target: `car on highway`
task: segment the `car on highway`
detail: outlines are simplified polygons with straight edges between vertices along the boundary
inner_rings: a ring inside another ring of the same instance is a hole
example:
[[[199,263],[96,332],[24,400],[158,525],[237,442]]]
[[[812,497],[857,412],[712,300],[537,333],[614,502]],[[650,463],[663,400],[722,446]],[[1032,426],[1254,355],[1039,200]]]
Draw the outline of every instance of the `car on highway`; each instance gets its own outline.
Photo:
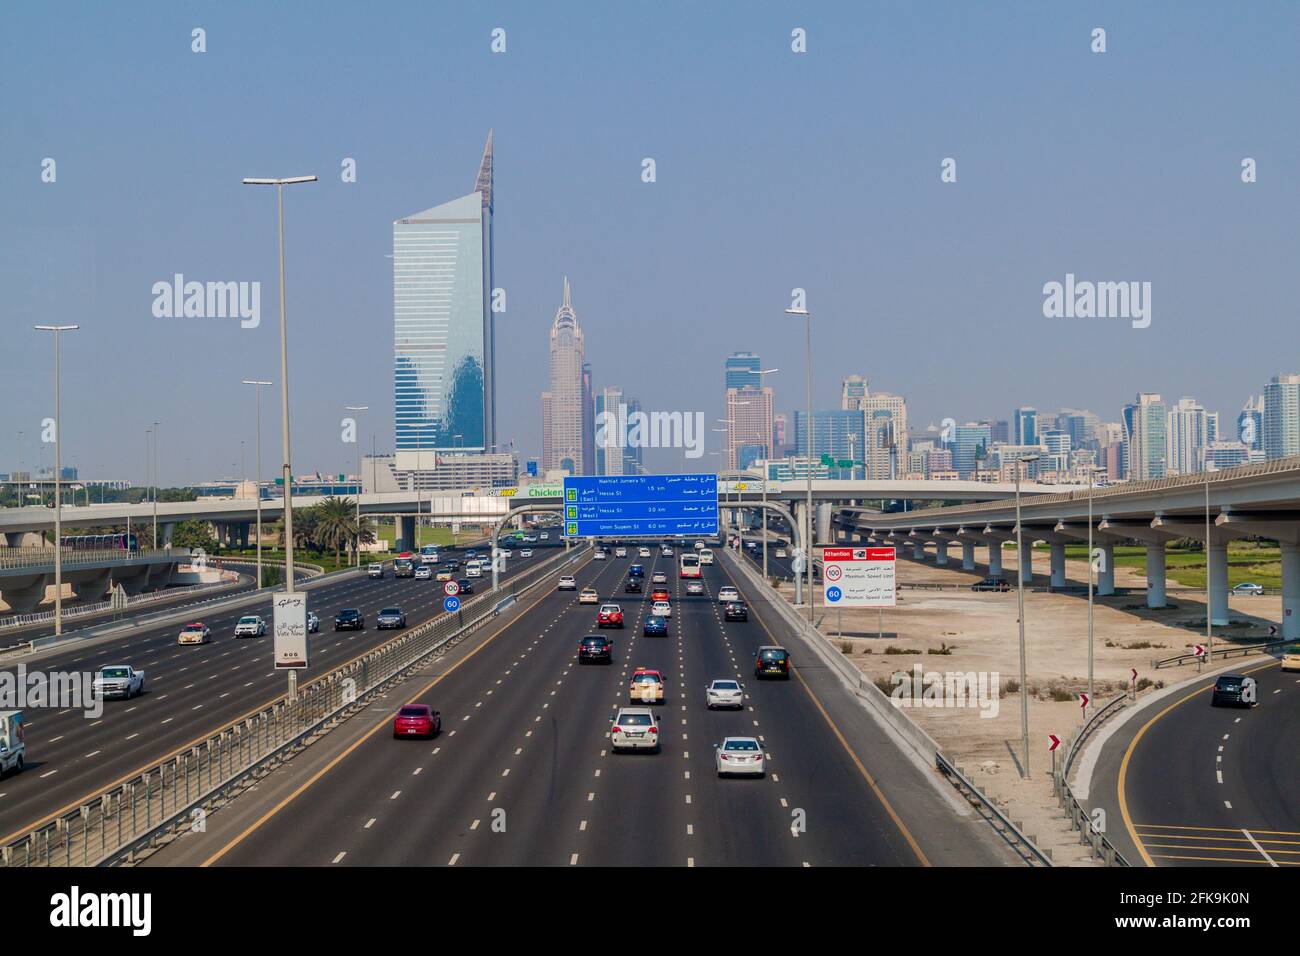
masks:
[[[784,548],[777,548],[775,552],[775,557],[783,559],[788,557],[788,551]]]
[[[652,603],[651,610],[651,615],[667,618],[672,617],[672,611],[670,603],[666,600],[657,600]]]
[[[614,554],[615,558],[626,558],[628,553],[626,547],[620,547],[615,548]]]
[[[559,577],[557,585],[557,591],[570,590],[577,590],[577,585],[575,576],[566,574]]]
[[[668,545],[661,546],[661,557],[673,557],[675,552],[673,547]]]
[[[729,678],[712,679],[705,687],[706,695],[706,707],[710,709],[726,707],[731,708],[743,709],[743,687],[737,680]]]
[[[334,617],[334,630],[363,630],[365,626],[364,616],[358,608],[342,608]]]
[[[668,627],[667,618],[659,615],[651,614],[644,619],[643,628],[643,636],[667,636],[668,632]]]
[[[520,550],[520,558],[528,558],[533,556],[533,549],[529,548],[524,548]]]
[[[319,617],[315,612],[309,611],[307,615],[307,619],[306,621],[308,633],[317,633],[320,629],[320,622]]]
[[[633,702],[650,703],[663,703],[665,698],[664,686],[666,681],[660,671],[643,667],[637,667],[631,678],[629,688],[629,700]]]
[[[184,625],[180,631],[177,640],[177,645],[204,644],[209,643],[211,636],[210,628],[201,622]]]
[[[433,579],[434,571],[432,566],[425,564],[421,564],[414,569],[414,580],[423,580],[428,581]]]
[[[446,567],[442,567],[435,572],[435,580],[439,582],[445,582],[453,579],[454,569]]]
[[[747,606],[743,603],[739,601],[732,601],[724,605],[724,621],[729,622],[737,621],[740,622],[747,622],[748,618]]]
[[[641,578],[637,577],[629,577],[625,583],[624,588],[624,593],[642,593],[643,590],[642,585]]]
[[[703,582],[697,579],[689,579],[686,584],[685,589],[687,595],[700,595],[704,593],[705,589]]]
[[[593,555],[593,560],[606,560],[607,556],[606,552],[603,550],[596,550]]]
[[[594,662],[612,663],[612,644],[608,638],[602,635],[588,635],[579,642],[578,657],[579,664]]]
[[[599,604],[599,594],[593,587],[585,587],[579,593],[578,604]]]
[[[93,693],[102,698],[121,697],[129,699],[142,693],[145,681],[145,672],[128,665],[110,665],[101,669],[94,678],[92,684]]]
[[[540,540],[549,540],[549,532],[542,531],[539,536]]]
[[[718,591],[718,599],[719,603],[723,604],[740,601],[740,594],[735,586],[721,586]]]
[[[1224,674],[1217,677],[1212,691],[1211,706],[1230,704],[1249,707],[1258,702],[1258,691],[1255,679],[1247,676],[1235,674]]]
[[[476,563],[468,565],[465,572],[467,578],[479,578],[483,576],[483,572],[480,565]]]
[[[624,707],[619,709],[611,722],[610,737],[612,751],[616,753],[628,750],[647,749],[657,753],[661,751],[658,716],[653,710],[643,707]]]
[[[755,657],[755,676],[759,678],[774,676],[790,680],[790,654],[784,647],[770,645],[759,647]]]
[[[710,549],[707,548],[698,552],[699,561],[701,566],[712,566],[715,562],[715,557],[714,552]]]
[[[462,595],[471,594],[475,593],[474,584],[468,577],[460,579],[457,583],[459,587],[459,594]],[[469,573],[467,570],[467,576]]]
[[[651,552],[648,547],[640,547],[638,550],[638,558],[651,558]]]
[[[425,704],[407,704],[400,708],[393,721],[393,738],[398,739],[406,737],[431,738],[441,731],[441,717],[438,711]]]
[[[982,592],[986,591],[999,592],[1006,592],[1010,590],[1010,586],[1005,578],[997,577],[987,577],[971,585],[970,590],[974,592]]]
[[[706,543],[702,540],[698,540],[694,542],[693,548],[698,552],[703,551],[706,547]]]
[[[652,574],[651,580],[652,584],[667,584],[667,576],[665,572],[657,571]]]
[[[390,607],[380,610],[376,618],[377,629],[402,629],[406,627],[406,616],[400,608]]]
[[[651,601],[670,601],[670,592],[665,586],[659,586],[652,589],[651,596]]]
[[[506,548],[500,548],[497,552],[498,556],[502,558],[510,558],[514,555],[512,549]]]
[[[1284,649],[1280,661],[1280,669],[1285,672],[1300,671],[1300,644],[1292,644]]]
[[[620,606],[616,604],[605,604],[600,606],[597,617],[597,624],[599,628],[609,627],[624,628],[624,615]]]
[[[240,617],[235,627],[234,638],[253,637],[261,637],[266,635],[266,621],[258,615],[245,615]]]
[[[721,743],[715,746],[715,760],[717,775],[721,777],[732,775],[754,775],[760,777],[765,776],[765,755],[759,742],[754,737],[725,737]]]
[[[1247,582],[1243,582],[1232,588],[1231,593],[1236,596],[1262,596],[1265,590],[1263,586],[1255,583]]]
[[[645,573],[644,566],[640,564],[633,564],[629,566],[628,573],[629,577],[644,577]]]
[[[381,563],[372,563],[367,566],[367,577],[373,579],[379,579],[384,577],[384,565]]]

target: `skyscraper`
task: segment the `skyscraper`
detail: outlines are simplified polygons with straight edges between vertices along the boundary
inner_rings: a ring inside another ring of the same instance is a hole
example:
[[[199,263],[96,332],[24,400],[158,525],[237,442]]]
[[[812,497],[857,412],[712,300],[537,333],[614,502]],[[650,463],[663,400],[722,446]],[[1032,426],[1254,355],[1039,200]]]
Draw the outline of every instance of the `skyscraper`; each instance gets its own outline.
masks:
[[[626,438],[624,422],[620,417],[620,405],[624,405],[622,389],[616,386],[605,386],[594,395],[594,415],[599,429],[594,449],[595,463],[595,474],[615,476],[624,474],[624,459],[623,448]]]
[[[969,422],[964,425],[954,426],[952,440],[949,446],[952,453],[952,465],[962,479],[973,478],[975,472],[987,467],[991,442],[991,428],[990,424]]]
[[[727,465],[729,469],[745,468],[758,458],[771,458],[771,441],[773,430],[773,390],[769,387],[746,386],[738,388],[728,388],[726,392],[727,440]]]
[[[1263,429],[1262,439],[1265,456],[1270,459],[1300,455],[1300,374],[1274,375],[1264,389],[1262,421]]]
[[[1023,406],[1016,409],[1013,419],[1013,444],[1020,445],[1038,445],[1038,412],[1036,408],[1028,406]]]
[[[854,451],[854,459],[865,462],[867,479],[889,479],[906,470],[908,433],[906,404],[901,396],[883,392],[871,393],[864,377],[853,375],[842,382],[841,410],[862,411],[865,418],[864,445]]]
[[[585,351],[583,334],[571,304],[570,284],[565,277],[562,304],[557,311],[550,334],[550,389],[543,397],[544,414],[548,413],[548,421],[543,423],[544,443],[544,468],[561,470],[573,474],[581,474],[584,466],[584,389],[583,368]],[[549,425],[549,441],[545,441]]]
[[[1124,443],[1124,456],[1128,477],[1132,480],[1146,480],[1166,477],[1167,472],[1168,450],[1167,443],[1168,409],[1158,393],[1139,393],[1134,404],[1125,406],[1124,413],[1125,436]]]
[[[823,455],[828,455],[834,459],[857,460],[865,441],[864,429],[866,416],[860,410],[841,410],[813,411],[810,430],[807,413],[795,410],[795,434],[798,456],[818,459]],[[811,437],[811,452],[808,450]]]
[[[1205,450],[1214,440],[1211,430],[1211,416],[1194,399],[1185,397],[1169,410],[1167,442],[1167,473],[1185,475],[1204,471]]]
[[[761,377],[758,373],[761,369],[761,360],[757,354],[750,352],[735,352],[726,359],[724,369],[725,376],[724,389],[755,387],[761,386]]]
[[[582,365],[582,387],[583,435],[582,439],[583,453],[582,473],[587,475],[596,474],[595,431],[594,417],[595,411],[595,401],[592,368],[589,362]]]
[[[418,451],[487,451],[495,442],[494,324],[491,302],[493,275],[493,136],[488,134],[473,193],[393,222],[396,468],[402,471],[423,468],[429,459],[417,464]]]
[[[1238,416],[1236,424],[1237,428],[1235,438],[1243,444],[1250,451],[1261,451],[1263,447],[1263,397],[1256,396],[1249,399]]]

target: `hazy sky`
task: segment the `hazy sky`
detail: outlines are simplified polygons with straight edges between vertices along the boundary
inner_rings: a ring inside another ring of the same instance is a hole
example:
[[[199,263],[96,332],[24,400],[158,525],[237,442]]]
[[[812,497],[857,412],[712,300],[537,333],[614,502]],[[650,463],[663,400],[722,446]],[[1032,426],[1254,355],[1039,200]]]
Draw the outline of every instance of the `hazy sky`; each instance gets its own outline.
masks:
[[[37,462],[39,421],[53,410],[50,342],[32,323],[80,323],[64,343],[64,463],[143,482],[144,428],[161,419],[161,480],[169,484],[229,473],[245,438],[252,468],[253,399],[240,378],[279,376],[274,190],[240,186],[240,177],[319,174],[321,182],[286,190],[294,471],[349,469],[354,453],[338,439],[344,404],[370,405],[363,441],[391,449],[393,423],[391,222],[470,191],[487,129],[496,128],[496,283],[507,290],[508,311],[498,319],[499,431],[525,455],[539,453],[546,338],[567,273],[598,386],[617,383],[649,408],[722,414],[722,362],[733,349],[755,350],[773,367],[778,411],[803,405],[803,327],[783,314],[795,286],[805,288],[814,318],[814,404],[831,408],[848,373],[906,396],[913,422],[1008,416],[1016,405],[1087,407],[1111,421],[1137,390],[1195,396],[1229,420],[1274,372],[1298,370],[1295,287],[1300,171],[1300,7],[1292,3],[653,3],[5,3],[0,24],[0,471],[15,465],[21,428],[27,465]],[[190,279],[263,282],[261,327],[242,330],[234,319],[155,319],[151,286],[180,272]],[[1042,285],[1070,273],[1082,280],[1151,282],[1152,321],[1044,318]],[[278,396],[264,403],[264,475],[279,461]],[[1258,161],[1258,183],[1241,183],[1242,158]],[[791,52],[793,28],[806,29],[808,53]],[[1106,29],[1107,53],[1090,52],[1094,27]],[[642,158],[657,161],[657,183],[641,182]],[[206,30],[207,53],[190,52],[193,28]],[[340,181],[344,158],[357,160],[357,183]],[[939,181],[944,158],[956,159],[957,182]],[[490,52],[495,27],[506,30],[507,52]],[[44,158],[56,160],[57,182],[41,182]]]

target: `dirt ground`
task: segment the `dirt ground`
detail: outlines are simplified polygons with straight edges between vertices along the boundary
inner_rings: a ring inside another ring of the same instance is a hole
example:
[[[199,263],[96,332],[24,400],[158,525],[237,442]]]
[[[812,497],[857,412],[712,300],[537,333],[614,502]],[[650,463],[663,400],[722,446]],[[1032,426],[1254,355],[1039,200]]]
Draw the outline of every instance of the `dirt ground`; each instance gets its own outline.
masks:
[[[974,593],[968,587],[986,574],[982,563],[972,572],[960,571],[960,550],[945,568],[904,557],[900,548],[897,572],[901,588],[898,608],[883,611],[883,637],[878,636],[879,618],[877,610],[816,610],[818,627],[872,680],[884,680],[886,693],[894,689],[889,677],[899,671],[987,673],[993,687],[1000,684],[1003,694],[994,707],[990,696],[983,706],[909,708],[908,712],[990,797],[995,798],[1043,847],[1052,849],[1057,864],[1089,865],[1089,855],[1069,829],[1052,794],[1049,733],[1065,739],[1084,719],[1078,695],[1088,687],[1087,594],[1047,592],[1047,555],[1035,553],[1035,579],[1025,593],[1030,779],[1020,775],[1022,759],[1018,621],[1014,550],[1003,549],[1004,577],[1014,585],[1009,593]],[[1116,586],[1142,589],[1132,595],[1097,598],[1094,607],[1094,701],[1099,705],[1128,690],[1132,668],[1159,687],[1196,676],[1192,666],[1153,670],[1151,661],[1188,652],[1204,638],[1205,605],[1202,593],[1169,590],[1170,609],[1145,609],[1145,575],[1126,568],[1116,568]],[[1245,623],[1222,630],[1235,636],[1265,638],[1268,623],[1280,620],[1280,596],[1230,598],[1231,619]],[[1087,563],[1070,561],[1065,572],[1070,583],[1086,585]],[[918,584],[959,586],[935,591],[908,588]],[[781,590],[792,598],[791,585]]]

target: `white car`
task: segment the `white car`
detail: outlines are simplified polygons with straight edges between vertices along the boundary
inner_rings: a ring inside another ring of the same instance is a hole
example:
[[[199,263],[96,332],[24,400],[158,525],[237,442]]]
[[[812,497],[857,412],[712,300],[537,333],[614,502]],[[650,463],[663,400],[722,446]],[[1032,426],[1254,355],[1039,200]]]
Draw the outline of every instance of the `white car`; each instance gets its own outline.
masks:
[[[200,622],[184,626],[178,634],[177,645],[206,644],[210,639],[210,627]]]
[[[705,687],[707,709],[713,709],[717,707],[731,707],[743,709],[743,686],[736,679],[714,679]]]
[[[706,548],[706,549],[700,551],[698,556],[701,565],[713,565],[715,557],[713,551]]]
[[[661,556],[666,557],[674,557],[674,549],[669,546],[664,546],[661,550]]]
[[[266,623],[259,615],[245,615],[240,618],[235,627],[234,638],[251,637],[263,637],[266,633]]]
[[[739,602],[741,599],[738,590],[733,586],[721,586],[718,592],[718,602],[724,604],[730,602]]]
[[[549,540],[549,532],[541,532],[539,536],[541,540]]]
[[[414,579],[419,580],[432,580],[433,576],[434,570],[430,565],[422,564],[414,569]]]
[[[754,737],[726,737],[715,749],[715,763],[718,777],[730,775],[755,775],[761,777],[765,775],[765,755],[759,742]]]
[[[572,575],[561,575],[557,585],[557,590],[577,590],[576,578]]]
[[[145,678],[145,671],[135,669],[129,665],[113,665],[102,668],[92,681],[93,694],[103,698],[118,697],[129,699],[143,693]]]
[[[777,548],[775,552],[775,558],[787,558],[788,556],[787,550],[784,548]]]
[[[652,574],[651,584],[667,584],[667,576],[665,572],[657,571]]]
[[[467,566],[465,573],[467,578],[475,578],[482,577],[482,571],[480,566],[476,563]]]
[[[651,558],[651,553],[649,547],[640,547],[638,550],[638,556],[641,558]]]
[[[509,558],[513,556],[512,550],[508,548],[500,548],[497,552],[498,556],[505,558]]]
[[[605,550],[597,550],[594,552],[593,559],[596,560],[605,560],[607,556]]]
[[[579,591],[578,604],[599,604],[600,602],[598,593],[594,588],[586,587]]]
[[[1258,584],[1248,582],[1244,582],[1234,587],[1231,593],[1234,595],[1251,595],[1258,596],[1264,594],[1264,587]]]
[[[533,550],[530,548],[523,548],[520,552],[520,558],[528,558],[533,556]]]
[[[627,549],[624,547],[618,547],[615,549],[614,556],[617,558],[627,558]]]
[[[697,551],[703,551],[706,547],[705,542],[701,540],[697,540],[694,544],[693,548]]]
[[[611,749],[615,752],[640,749],[648,749],[658,753],[661,749],[658,716],[652,709],[643,707],[622,707],[618,711],[611,723],[610,735]]]
[[[668,618],[672,616],[671,604],[667,601],[656,601],[652,603],[651,614],[653,615]]]
[[[696,595],[703,594],[705,589],[703,582],[697,579],[692,579],[687,581],[685,588],[687,595]]]

